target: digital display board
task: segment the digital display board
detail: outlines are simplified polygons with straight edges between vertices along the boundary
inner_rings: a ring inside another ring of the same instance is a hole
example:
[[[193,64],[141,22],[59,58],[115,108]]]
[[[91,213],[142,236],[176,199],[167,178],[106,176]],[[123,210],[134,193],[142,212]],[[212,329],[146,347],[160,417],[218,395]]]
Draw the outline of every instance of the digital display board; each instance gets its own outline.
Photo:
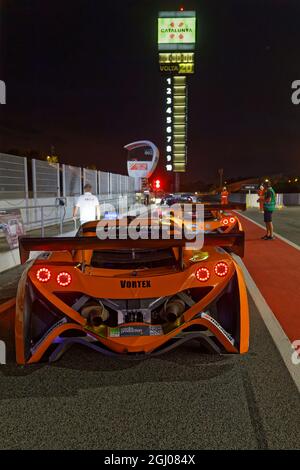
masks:
[[[192,50],[195,48],[196,36],[196,15],[194,11],[189,11],[177,12],[172,11],[168,12],[160,12],[158,19],[158,46],[159,50]]]
[[[186,44],[195,43],[196,31],[196,18],[186,18],[179,17],[175,18],[158,18],[158,44]]]
[[[181,52],[170,52],[166,53],[159,53],[159,63],[194,63],[194,52],[189,52],[185,53]]]
[[[159,62],[160,72],[164,73],[173,74],[194,74],[194,52],[191,53],[159,53]]]
[[[186,87],[186,78],[177,76],[166,78],[166,100],[165,104],[166,118],[166,171],[184,172],[186,169],[186,122],[187,110]]]
[[[159,69],[164,78],[165,88],[164,104],[165,114],[165,147],[164,151],[166,159],[165,167],[168,172],[173,172],[176,174],[186,171],[187,159],[187,131],[188,109],[188,98],[187,82],[188,76],[195,73],[195,63],[196,29],[196,11],[178,11],[160,11],[158,15],[158,35]]]
[[[194,64],[187,64],[183,63],[181,64],[160,64],[160,72],[164,73],[173,74],[185,75],[186,74],[193,74],[194,72]]]

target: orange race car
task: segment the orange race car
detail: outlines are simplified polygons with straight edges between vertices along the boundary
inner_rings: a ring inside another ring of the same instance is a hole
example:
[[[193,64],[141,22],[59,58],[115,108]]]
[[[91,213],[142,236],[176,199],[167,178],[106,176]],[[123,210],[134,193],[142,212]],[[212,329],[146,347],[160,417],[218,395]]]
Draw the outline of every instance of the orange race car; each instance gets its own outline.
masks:
[[[242,227],[237,215],[234,211],[240,210],[245,212],[246,208],[246,203],[232,203],[225,205],[218,203],[208,203],[198,203],[186,204],[180,203],[176,206],[183,209],[180,211],[173,211],[175,206],[164,208],[160,208],[156,210],[157,215],[167,222],[164,223],[171,223],[178,227],[183,223],[188,232],[200,230],[199,231],[209,232],[216,231],[224,233],[242,231]],[[199,206],[203,206],[203,216],[200,222],[195,219],[196,211]]]
[[[55,238],[20,238],[20,255],[23,263],[28,260],[30,251],[43,252],[35,260],[29,261],[20,281],[16,301],[15,335],[17,363],[22,364],[31,364],[42,360],[55,361],[73,344],[83,344],[104,354],[140,358],[159,354],[192,339],[200,340],[207,350],[232,353],[244,353],[248,351],[249,335],[249,324],[247,294],[242,272],[230,252],[243,256],[244,246],[244,231],[238,230],[234,233],[224,233],[213,231],[204,235],[204,246],[198,251],[186,245],[186,239],[116,239],[100,240],[96,235],[96,222],[89,222],[82,226],[75,237]]]

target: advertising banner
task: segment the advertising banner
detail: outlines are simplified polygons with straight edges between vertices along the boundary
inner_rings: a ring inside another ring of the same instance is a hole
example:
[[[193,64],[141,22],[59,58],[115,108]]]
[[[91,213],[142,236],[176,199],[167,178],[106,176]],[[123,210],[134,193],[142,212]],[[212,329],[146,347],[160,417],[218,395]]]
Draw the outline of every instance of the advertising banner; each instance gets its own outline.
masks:
[[[18,247],[18,237],[25,234],[25,230],[20,209],[9,209],[5,210],[0,210],[0,229],[4,234],[10,249],[11,250]]]
[[[129,165],[130,172],[131,171],[147,171],[148,169],[148,167],[147,163],[130,162]]]
[[[191,17],[183,18],[185,17],[163,18],[159,17],[158,20],[158,43],[161,44],[177,45],[178,44],[191,44],[195,43],[196,37],[196,17]]]

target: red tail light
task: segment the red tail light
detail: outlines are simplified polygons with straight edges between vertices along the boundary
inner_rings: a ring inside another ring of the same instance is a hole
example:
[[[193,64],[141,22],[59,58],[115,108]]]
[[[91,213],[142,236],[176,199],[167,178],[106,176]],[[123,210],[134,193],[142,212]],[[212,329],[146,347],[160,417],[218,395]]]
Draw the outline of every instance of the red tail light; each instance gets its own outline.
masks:
[[[48,282],[49,281],[51,277],[51,273],[49,269],[45,268],[41,268],[37,271],[36,276],[38,281],[44,283]]]
[[[69,285],[71,283],[72,279],[71,275],[67,272],[61,272],[57,275],[57,279],[56,279],[59,286],[65,287]]]
[[[232,224],[236,222],[236,218],[234,217],[230,217],[229,221],[231,222],[229,223],[233,223]]]
[[[200,282],[204,282],[208,280],[210,277],[210,273],[208,269],[209,268],[202,267],[198,269],[197,269],[196,273],[196,277]]]
[[[223,218],[222,221],[223,225],[228,225],[229,223],[229,219],[227,218]]]
[[[228,265],[224,262],[218,262],[215,266],[214,270],[217,276],[222,277],[226,276],[228,272]]]

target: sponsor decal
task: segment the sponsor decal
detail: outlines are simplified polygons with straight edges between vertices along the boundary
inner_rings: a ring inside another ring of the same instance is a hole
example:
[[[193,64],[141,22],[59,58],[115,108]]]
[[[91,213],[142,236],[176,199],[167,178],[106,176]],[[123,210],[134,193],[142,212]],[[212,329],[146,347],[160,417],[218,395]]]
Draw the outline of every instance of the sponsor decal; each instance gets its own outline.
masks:
[[[141,336],[148,335],[149,329],[149,327],[147,326],[123,326],[125,327],[120,327],[120,335],[121,337],[132,336]]]
[[[207,320],[211,323],[214,324],[223,335],[229,340],[232,345],[234,345],[235,341],[233,337],[219,324],[216,320],[207,313],[206,312],[202,312],[201,314],[201,318],[203,318]]]
[[[116,327],[114,328],[110,328],[109,331],[109,336],[112,337],[119,337],[120,335],[120,328]]]
[[[163,330],[161,326],[159,325],[135,325],[131,326],[127,326],[112,328],[109,329],[109,336],[112,338],[120,337],[141,336],[156,336],[161,335],[163,334]]]
[[[161,335],[163,334],[163,330],[161,325],[153,325],[149,327],[149,332],[150,336],[156,336]]]
[[[151,286],[151,282],[150,280],[134,281],[136,280],[132,281],[121,280],[120,283],[121,288],[150,288]]]

